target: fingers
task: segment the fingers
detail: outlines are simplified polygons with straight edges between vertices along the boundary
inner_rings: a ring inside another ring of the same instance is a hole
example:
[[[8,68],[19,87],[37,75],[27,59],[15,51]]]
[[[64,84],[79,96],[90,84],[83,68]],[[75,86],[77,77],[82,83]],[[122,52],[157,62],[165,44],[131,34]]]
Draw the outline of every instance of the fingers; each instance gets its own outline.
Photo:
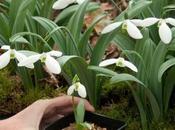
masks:
[[[95,110],[93,106],[85,99],[83,99],[85,107],[86,110],[89,111],[94,112]],[[75,97],[75,104],[77,105],[78,104],[80,100],[83,100],[81,98]],[[71,103],[72,105],[72,102]]]
[[[57,120],[58,115],[64,115],[64,116],[69,114],[69,113],[73,112],[73,106],[72,97],[70,96],[60,96],[62,97],[53,98],[55,99],[50,99],[49,104],[50,104],[45,111],[44,115],[42,120],[41,127],[44,126],[44,125],[49,123],[55,121],[55,119]],[[74,99],[75,106],[76,105],[78,104],[80,100],[84,100],[85,109],[88,111],[92,111],[91,112],[95,111],[94,107],[90,104],[87,100],[76,97]]]
[[[51,106],[56,107],[63,107],[64,110],[66,107],[72,107],[73,103],[72,101],[72,97],[70,96],[62,96],[60,97],[56,97],[58,98],[51,99]],[[85,108],[87,111],[91,111],[92,112],[96,110],[94,108],[87,100],[76,97],[74,97],[74,101],[76,106],[78,104],[80,100],[83,100],[85,105]]]

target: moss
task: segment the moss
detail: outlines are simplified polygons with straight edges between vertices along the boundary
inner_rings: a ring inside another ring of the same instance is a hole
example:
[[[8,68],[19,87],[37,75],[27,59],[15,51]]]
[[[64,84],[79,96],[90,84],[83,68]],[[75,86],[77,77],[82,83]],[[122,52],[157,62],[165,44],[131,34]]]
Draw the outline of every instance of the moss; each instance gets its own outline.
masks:
[[[9,76],[8,78],[9,74],[6,70],[2,70],[1,72],[0,70],[0,101],[1,101],[10,93],[13,88],[12,87],[13,82],[10,80],[9,81]]]
[[[17,76],[11,76],[11,74],[6,70],[1,70],[0,73],[0,115],[9,115],[14,114],[20,111],[35,101],[39,99],[57,97],[55,96],[59,96],[60,94],[65,92],[65,88],[56,88],[47,84],[45,84],[41,87],[37,87],[33,89],[31,89],[26,92],[24,92],[23,86],[22,86],[20,78]]]
[[[126,130],[141,130],[141,125],[139,112],[136,105],[130,90],[129,89],[124,83],[120,84],[116,85],[118,86],[105,86],[102,93],[103,93],[102,96],[106,95],[108,96],[108,100],[109,101],[105,100],[105,104],[96,112],[109,116],[111,118],[118,119],[116,120],[121,120],[127,123],[127,127]],[[173,108],[168,111],[167,120],[161,122],[155,123],[157,122],[152,122],[150,130],[175,130],[175,122],[174,124],[175,118],[175,108]]]

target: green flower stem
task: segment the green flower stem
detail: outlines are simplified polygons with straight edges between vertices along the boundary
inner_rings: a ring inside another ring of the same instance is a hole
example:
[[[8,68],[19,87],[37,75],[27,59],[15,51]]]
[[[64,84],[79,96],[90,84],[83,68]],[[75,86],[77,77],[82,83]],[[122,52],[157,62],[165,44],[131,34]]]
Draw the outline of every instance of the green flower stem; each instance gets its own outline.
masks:
[[[77,117],[76,116],[76,109],[74,96],[72,96],[72,103],[73,107],[74,117]],[[75,119],[76,119],[77,118],[75,118]]]
[[[113,1],[115,0],[110,0],[113,4],[119,11],[119,13],[122,12],[121,8]]]

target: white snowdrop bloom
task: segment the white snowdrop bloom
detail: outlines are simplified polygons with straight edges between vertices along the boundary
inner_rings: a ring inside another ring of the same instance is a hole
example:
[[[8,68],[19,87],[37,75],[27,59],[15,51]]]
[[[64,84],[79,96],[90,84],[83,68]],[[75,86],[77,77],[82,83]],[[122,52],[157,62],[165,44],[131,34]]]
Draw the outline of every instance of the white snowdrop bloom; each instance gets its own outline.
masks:
[[[28,57],[24,60],[19,63],[18,66],[25,66],[29,64],[33,64],[39,60],[43,63],[45,63],[46,67],[47,67],[48,71],[54,74],[58,74],[61,73],[61,68],[59,64],[53,57],[58,57],[62,56],[62,52],[58,51],[50,51],[50,52],[39,54],[33,55]]]
[[[72,85],[68,88],[67,95],[72,95],[75,91],[78,92],[78,95],[83,98],[86,98],[87,95],[85,86],[80,83],[81,82],[76,82],[76,83]]]
[[[53,7],[52,8],[56,10],[63,9],[67,7],[69,5],[74,3],[78,3],[79,5],[83,3],[85,0],[57,0],[53,5]]]
[[[147,27],[152,25],[158,22],[159,32],[159,34],[161,41],[165,43],[165,44],[169,44],[171,42],[172,38],[172,32],[170,28],[167,24],[169,24],[173,26],[175,26],[175,19],[173,18],[160,19],[152,17],[148,18],[147,18],[143,20],[140,24],[142,27]]]
[[[14,49],[11,49],[10,46],[6,45],[4,45],[0,48],[3,50],[7,50],[7,52],[6,52],[1,55],[0,56],[0,69],[2,69],[8,65],[11,59],[17,59],[18,62],[20,62],[28,57],[26,57],[26,56],[19,52]],[[32,68],[35,66],[33,64],[29,64],[25,67]]]
[[[169,24],[173,26],[175,26],[175,19],[171,18],[168,18],[164,19],[160,19],[158,24],[159,30],[159,34],[160,38],[162,41],[163,42],[166,44],[169,44],[171,42],[172,38],[172,32],[170,28],[167,24]]]
[[[143,37],[143,36],[140,31],[137,27],[141,22],[139,21],[142,21],[138,19],[134,19],[132,20],[125,20],[121,22],[116,22],[106,26],[102,31],[101,33],[103,34],[108,33],[114,30],[122,25],[122,29],[128,30],[127,31],[130,37],[134,38],[135,39],[142,39]]]
[[[136,66],[130,62],[125,60],[124,58],[120,57],[116,59],[115,58],[109,59],[102,61],[99,65],[100,67],[104,67],[109,65],[116,64],[116,66],[123,67],[127,67],[136,72],[138,72],[138,70]]]

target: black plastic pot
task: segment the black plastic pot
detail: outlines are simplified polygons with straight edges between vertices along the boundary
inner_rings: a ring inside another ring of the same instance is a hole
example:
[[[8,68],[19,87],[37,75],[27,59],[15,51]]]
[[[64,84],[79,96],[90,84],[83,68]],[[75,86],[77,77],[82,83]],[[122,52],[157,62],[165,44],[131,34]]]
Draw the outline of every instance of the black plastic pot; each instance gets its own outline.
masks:
[[[124,130],[126,126],[126,124],[124,122],[112,119],[101,115],[89,112],[86,112],[85,117],[85,121],[88,122],[93,123],[104,128],[107,128],[107,130]],[[69,114],[71,115],[66,116],[52,124],[47,128],[45,129],[48,130],[60,130],[70,125],[70,123],[71,123],[75,122],[74,118],[74,114]]]

